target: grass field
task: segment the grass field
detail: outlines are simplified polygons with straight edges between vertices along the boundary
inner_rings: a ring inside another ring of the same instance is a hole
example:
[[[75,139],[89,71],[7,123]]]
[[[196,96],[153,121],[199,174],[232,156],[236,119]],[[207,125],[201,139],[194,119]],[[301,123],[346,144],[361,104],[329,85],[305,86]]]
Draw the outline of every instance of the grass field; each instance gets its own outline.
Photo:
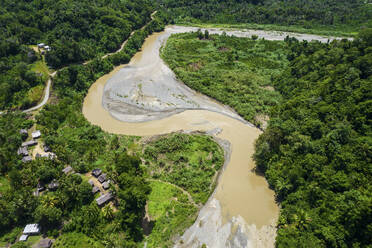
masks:
[[[173,243],[174,238],[182,235],[185,230],[193,223],[202,204],[206,202],[209,197],[214,190],[216,176],[224,161],[223,150],[211,137],[200,134],[194,134],[190,135],[178,133],[174,133],[168,135],[162,136],[144,145],[144,151],[143,158],[145,163],[144,168],[148,171],[150,184],[152,190],[149,196],[147,208],[147,212],[153,224],[152,232],[147,236],[146,240],[148,247],[171,247]]]
[[[43,75],[43,79],[46,80],[49,76],[49,70],[47,65],[44,60],[39,60],[35,62],[32,66],[32,71],[39,73],[42,73]]]
[[[0,193],[4,193],[6,191],[10,188],[9,180],[6,177],[2,176],[0,178]]]
[[[202,135],[189,135],[176,133],[168,136],[162,137],[146,146],[144,152],[144,158],[148,166],[149,173],[153,179],[157,179],[174,184],[190,193],[196,203],[205,203],[214,189],[213,185],[218,171],[222,167],[224,159],[222,148],[209,137]]]
[[[81,233],[66,233],[64,234],[63,234],[57,238],[55,243],[52,248],[102,248],[105,246],[100,243],[96,241]]]
[[[172,243],[172,237],[176,235],[181,235],[186,228],[192,224],[197,214],[198,208],[191,203],[186,195],[181,190],[176,187],[163,182],[153,181],[150,184],[152,191],[149,196],[148,207],[148,213],[154,223],[152,231],[150,235],[146,239],[148,247],[169,247]]]

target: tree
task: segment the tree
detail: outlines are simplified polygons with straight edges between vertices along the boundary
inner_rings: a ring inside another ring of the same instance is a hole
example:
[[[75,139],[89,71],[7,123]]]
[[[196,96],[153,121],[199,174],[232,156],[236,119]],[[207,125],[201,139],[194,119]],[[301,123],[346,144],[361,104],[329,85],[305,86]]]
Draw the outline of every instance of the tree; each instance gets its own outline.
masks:
[[[60,223],[62,219],[62,213],[61,209],[58,208],[53,206],[47,207],[41,205],[36,208],[34,215],[35,219],[42,227],[49,228],[53,228],[57,227]]]

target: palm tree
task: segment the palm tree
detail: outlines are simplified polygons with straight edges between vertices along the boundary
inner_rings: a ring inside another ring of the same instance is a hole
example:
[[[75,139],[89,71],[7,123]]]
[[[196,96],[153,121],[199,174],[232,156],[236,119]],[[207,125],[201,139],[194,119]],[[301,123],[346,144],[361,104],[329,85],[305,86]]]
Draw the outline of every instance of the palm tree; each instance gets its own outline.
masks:
[[[302,209],[300,209],[298,213],[293,216],[295,222],[294,225],[300,229],[306,229],[308,226],[308,222],[312,221],[309,215],[309,214]]]
[[[104,207],[102,213],[103,217],[107,220],[112,220],[114,218],[114,214],[112,209],[110,205],[108,205]]]

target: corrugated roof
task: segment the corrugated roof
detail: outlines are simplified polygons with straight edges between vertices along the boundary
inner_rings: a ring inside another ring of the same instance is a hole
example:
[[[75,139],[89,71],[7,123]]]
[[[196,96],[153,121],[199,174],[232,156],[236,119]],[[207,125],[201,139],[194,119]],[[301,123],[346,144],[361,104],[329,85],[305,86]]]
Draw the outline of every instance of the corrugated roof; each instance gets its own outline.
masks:
[[[36,234],[40,232],[40,229],[38,224],[29,224],[25,226],[23,233],[26,234]]]
[[[47,238],[48,239],[44,239],[39,242],[39,247],[43,248],[47,248],[51,247],[52,243],[52,240]]]
[[[98,181],[101,183],[104,183],[102,182],[106,181],[107,174],[105,173],[103,174],[98,177]]]
[[[64,172],[66,174],[67,174],[73,170],[74,169],[70,166],[68,166],[61,171]]]
[[[110,181],[107,181],[103,183],[102,186],[104,189],[108,189],[110,185]]]
[[[106,194],[105,194],[96,199],[97,204],[100,206],[111,200],[113,198],[111,194],[112,193],[108,193]]]
[[[29,236],[24,234],[20,236],[19,241],[26,241],[28,237]]]
[[[29,140],[31,141],[24,142],[23,141],[22,146],[30,146],[38,144],[37,143],[37,141],[33,140]]]
[[[41,136],[41,132],[39,130],[35,130],[37,131],[32,132],[32,138],[35,138],[33,139],[38,138]]]
[[[26,156],[22,158],[22,162],[24,162],[24,163],[32,161],[32,157],[30,156]]]

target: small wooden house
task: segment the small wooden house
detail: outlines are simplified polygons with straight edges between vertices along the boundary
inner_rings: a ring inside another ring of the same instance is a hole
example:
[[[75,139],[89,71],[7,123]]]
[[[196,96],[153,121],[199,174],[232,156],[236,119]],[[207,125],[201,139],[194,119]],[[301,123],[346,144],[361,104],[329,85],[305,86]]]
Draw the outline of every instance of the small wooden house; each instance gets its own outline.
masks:
[[[97,197],[96,201],[98,205],[98,206],[102,206],[106,204],[107,203],[112,200],[113,197],[111,193],[106,193],[108,194],[101,195],[98,199]]]
[[[101,183],[105,182],[107,179],[107,174],[105,173],[103,174],[98,177],[98,181]]]
[[[102,170],[97,168],[92,171],[92,175],[97,178],[98,177],[102,174]]]

